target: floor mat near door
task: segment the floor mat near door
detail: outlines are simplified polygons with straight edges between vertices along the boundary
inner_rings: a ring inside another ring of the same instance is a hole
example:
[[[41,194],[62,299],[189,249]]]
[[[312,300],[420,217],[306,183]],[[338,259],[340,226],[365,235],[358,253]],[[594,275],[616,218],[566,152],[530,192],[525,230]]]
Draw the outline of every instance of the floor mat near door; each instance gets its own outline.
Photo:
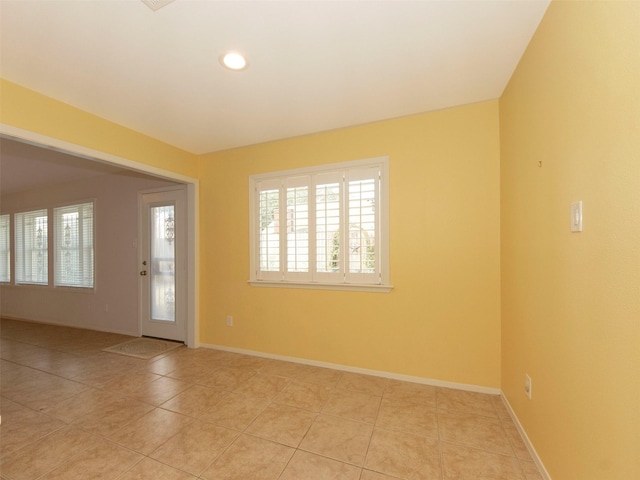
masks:
[[[139,338],[121,343],[108,348],[105,348],[104,351],[133,357],[144,359],[148,359],[161,354],[172,350],[184,345],[183,343],[169,341],[150,338]]]

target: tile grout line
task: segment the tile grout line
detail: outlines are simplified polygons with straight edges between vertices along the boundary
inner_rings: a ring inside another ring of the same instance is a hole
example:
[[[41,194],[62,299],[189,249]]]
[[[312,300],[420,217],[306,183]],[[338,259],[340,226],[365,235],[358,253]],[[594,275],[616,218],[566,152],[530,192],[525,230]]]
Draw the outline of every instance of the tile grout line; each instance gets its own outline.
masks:
[[[178,371],[180,367],[161,373],[156,373],[152,368],[153,363],[169,359],[174,352],[168,352],[159,358],[155,358],[135,365],[136,370],[152,373],[158,376],[154,381],[163,378],[183,382],[186,387],[173,393],[168,397],[157,400],[149,396],[150,400],[136,399],[150,406],[151,410],[134,419],[122,424],[117,430],[110,434],[112,436],[146,415],[157,409],[186,417],[190,420],[189,424],[184,426],[179,430],[163,441],[163,443],[147,454],[135,451],[110,439],[102,434],[94,434],[105,441],[119,447],[143,456],[133,465],[127,471],[133,468],[146,458],[157,461],[162,464],[181,471],[186,471],[160,460],[153,459],[150,455],[185,430],[192,427],[195,422],[206,422],[233,431],[238,435],[214,458],[210,460],[201,472],[196,477],[201,478],[202,474],[238,441],[243,435],[247,435],[283,445],[283,444],[246,432],[271,405],[284,405],[313,413],[313,420],[295,447],[287,446],[293,449],[293,453],[277,477],[281,477],[291,462],[296,452],[308,452],[300,447],[316,422],[322,416],[338,418],[371,426],[371,431],[361,466],[347,461],[337,460],[324,454],[308,453],[357,467],[360,471],[360,477],[363,474],[376,429],[388,430],[402,434],[409,434],[404,428],[381,427],[379,422],[383,404],[385,400],[393,404],[394,400],[388,395],[388,388],[392,385],[388,381],[379,396],[358,390],[341,387],[342,377],[330,386],[329,392],[344,391],[377,397],[378,401],[373,423],[364,422],[360,420],[354,420],[350,418],[342,417],[338,414],[324,413],[323,410],[327,404],[329,396],[323,402],[318,411],[278,402],[277,399],[288,386],[298,383],[320,386],[326,385],[313,382],[306,382],[297,378],[304,374],[292,372],[284,374],[276,373],[267,370],[260,372],[264,366],[249,367],[245,369],[255,372],[250,376],[245,378],[234,387],[225,388],[211,387],[206,384],[202,384],[192,379],[184,380],[180,376],[172,377],[171,373]],[[270,396],[264,406],[259,409],[257,414],[240,431],[215,422],[209,422],[202,420],[195,414],[189,415],[176,411],[171,410],[163,405],[196,386],[214,389],[224,393],[215,403],[216,405],[224,399],[229,393],[240,395],[237,391],[245,383],[260,374],[277,376],[288,380],[288,382],[276,395]],[[452,387],[430,386],[435,389],[436,399],[435,406],[426,405],[429,409],[433,409],[435,413],[437,436],[440,464],[440,476],[444,479],[445,472],[444,451],[442,447],[446,444],[459,445],[472,449],[517,459],[523,478],[526,473],[524,469],[523,462],[528,460],[519,457],[511,438],[505,427],[507,420],[499,411],[494,399],[490,398],[492,409],[497,415],[494,417],[490,415],[464,412],[463,410],[447,408],[439,404],[438,399],[442,389],[448,389]],[[464,443],[448,442],[442,440],[440,412],[461,413],[483,418],[492,419],[497,418],[501,429],[508,443],[511,453],[510,455],[478,447],[473,447]],[[62,374],[35,368],[29,365],[24,365],[13,360],[2,360],[22,368],[28,368],[34,371],[60,378],[85,386],[86,389],[74,394],[68,399],[63,399],[62,404],[90,389],[108,391],[108,387],[100,388],[73,379]],[[214,372],[219,368],[232,368],[240,370],[244,368],[233,363],[242,359],[238,357],[222,357],[220,363],[214,362],[207,366],[203,360],[202,365],[207,367],[218,364],[213,368]],[[54,433],[67,426],[80,429],[90,434],[90,432],[74,425],[74,421],[69,422],[62,420],[63,426],[40,437],[27,445],[31,445],[40,439]],[[17,402],[13,403],[56,420],[59,419]],[[68,354],[76,356],[81,360],[92,358],[90,354],[84,355]],[[198,356],[194,354],[193,366],[198,363]],[[129,395],[123,395],[122,398],[136,398]],[[345,371],[332,369],[339,372],[343,375]],[[47,351],[48,347],[37,346]],[[124,471],[117,475],[117,477],[123,476]],[[424,405],[412,401],[411,404]],[[20,344],[25,342],[16,341]],[[358,372],[348,372],[356,374]],[[413,434],[421,437],[425,436]],[[26,445],[19,449],[25,448]],[[187,359],[190,357],[182,357]],[[58,351],[53,349],[49,350]]]

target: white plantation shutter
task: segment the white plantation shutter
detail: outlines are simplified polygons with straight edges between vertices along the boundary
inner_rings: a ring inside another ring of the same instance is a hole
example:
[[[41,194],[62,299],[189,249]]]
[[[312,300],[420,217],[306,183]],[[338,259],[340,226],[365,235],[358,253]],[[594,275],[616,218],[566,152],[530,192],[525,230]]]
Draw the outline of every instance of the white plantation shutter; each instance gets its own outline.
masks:
[[[315,204],[315,244],[316,248],[315,259],[315,279],[319,282],[341,283],[344,279],[343,256],[343,249],[341,245],[341,218],[343,187],[343,173],[339,172],[333,172],[321,173],[314,176]]]
[[[10,267],[10,214],[0,215],[0,282],[10,282],[11,278]]]
[[[347,244],[345,258],[346,267],[345,276],[347,283],[377,283],[381,282],[377,247],[380,243],[378,226],[379,220],[379,182],[380,170],[376,168],[350,170],[346,176],[346,189],[347,209],[345,229],[349,232],[345,235]]]
[[[93,202],[86,203],[56,208],[54,210],[54,227],[55,271],[54,280],[55,286],[63,286],[89,288],[94,288],[94,239]]]
[[[388,289],[388,225],[387,188],[383,181],[387,174],[387,159],[374,159],[369,161],[358,161],[254,176],[250,177],[251,213],[251,230],[252,260],[251,281],[273,283],[275,282],[340,286],[357,285],[381,285]]]
[[[311,280],[310,267],[310,255],[311,255],[309,239],[310,235],[310,207],[309,203],[310,191],[310,176],[298,176],[285,179],[284,184],[286,191],[286,211],[280,214],[286,213],[286,235],[285,257],[284,281],[307,281]]]
[[[282,280],[281,255],[281,232],[280,228],[281,188],[282,182],[278,180],[267,180],[256,183],[257,215],[254,215],[254,227],[258,233],[257,252],[258,258],[256,272],[257,278],[261,280]]]
[[[15,268],[16,284],[35,284],[48,285],[48,216],[47,209],[15,214],[15,257],[16,263]]]

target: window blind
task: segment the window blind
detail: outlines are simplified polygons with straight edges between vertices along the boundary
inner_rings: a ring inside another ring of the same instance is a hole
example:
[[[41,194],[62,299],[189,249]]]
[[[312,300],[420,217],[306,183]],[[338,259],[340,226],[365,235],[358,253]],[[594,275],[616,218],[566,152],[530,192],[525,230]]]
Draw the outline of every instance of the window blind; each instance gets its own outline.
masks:
[[[15,269],[16,283],[48,285],[48,216],[46,209],[15,214]]]
[[[0,282],[11,282],[10,250],[10,214],[0,215]]]
[[[61,286],[93,288],[94,284],[94,239],[93,202],[54,208],[54,235],[55,265],[54,282],[55,286]]]

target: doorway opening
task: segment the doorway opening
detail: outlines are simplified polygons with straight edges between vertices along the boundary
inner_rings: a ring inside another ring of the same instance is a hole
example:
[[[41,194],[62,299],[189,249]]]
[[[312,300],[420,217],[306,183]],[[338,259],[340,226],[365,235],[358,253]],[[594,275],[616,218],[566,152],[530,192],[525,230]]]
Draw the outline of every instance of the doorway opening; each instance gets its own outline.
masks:
[[[184,236],[184,258],[183,262],[184,272],[184,299],[183,304],[185,324],[184,342],[190,347],[199,347],[198,322],[198,275],[197,258],[198,252],[197,243],[198,179],[148,165],[124,158],[25,130],[6,125],[0,123],[0,138],[11,140],[54,152],[65,154],[96,164],[104,164],[114,166],[126,170],[169,181],[180,186],[184,193],[185,199],[185,212],[183,218]],[[138,327],[138,335],[142,335],[142,328]]]

